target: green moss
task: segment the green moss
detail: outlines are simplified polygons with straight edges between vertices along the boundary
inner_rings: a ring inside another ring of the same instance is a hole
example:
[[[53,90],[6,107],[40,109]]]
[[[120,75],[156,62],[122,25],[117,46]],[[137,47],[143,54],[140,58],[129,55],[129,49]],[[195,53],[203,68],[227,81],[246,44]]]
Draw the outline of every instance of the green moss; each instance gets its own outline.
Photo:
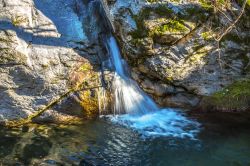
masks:
[[[204,57],[206,57],[209,53],[209,52],[211,49],[211,47],[208,47],[201,44],[195,43],[193,47],[192,46],[193,51],[189,56],[185,58],[185,63],[191,65],[199,64],[200,63],[205,61],[203,61]]]
[[[213,105],[218,109],[230,111],[237,110],[245,110],[250,107],[249,103],[250,101],[250,79],[246,79],[244,80],[238,81],[232,84],[220,91],[213,94],[208,100],[209,101],[211,105]]]
[[[88,63],[84,63],[84,64],[80,66],[79,71],[82,71],[83,72],[92,70],[94,68]]]
[[[166,81],[169,82],[173,82],[173,77],[169,76],[167,78],[166,76]]]
[[[199,2],[204,9],[210,11],[213,9],[212,2],[208,0],[199,0]]]
[[[151,10],[150,8],[145,8],[145,9],[141,11],[138,15],[134,15],[133,17],[136,22],[137,26],[137,29],[131,32],[130,33],[130,34],[134,39],[138,38],[142,38],[147,36],[148,32],[148,31],[145,27],[145,23],[144,21],[149,18]]]
[[[157,27],[150,32],[150,35],[162,35],[167,32],[184,32],[189,30],[183,23],[185,22],[182,20],[178,20],[174,19],[176,20],[170,20],[167,24],[163,24],[163,25]]]
[[[145,26],[145,22],[152,14],[156,14],[163,17],[163,16],[168,17],[166,16],[171,16],[172,12],[173,13],[172,9],[168,8],[168,6],[164,5],[160,5],[156,7],[148,7],[142,10],[138,15],[134,15],[133,17],[136,22],[137,26],[137,28],[136,30],[129,33],[134,39],[147,37],[149,35],[149,31]]]
[[[172,2],[181,2],[181,0],[169,0]]]
[[[250,80],[242,80],[244,81],[239,81],[234,83],[221,91],[214,94],[213,97],[220,99],[226,97],[236,98],[242,96],[246,96],[250,97]]]
[[[201,35],[204,40],[211,40],[213,37],[213,33],[210,31],[206,31],[208,32],[203,32]]]
[[[183,11],[185,12],[176,13],[170,8],[166,4],[164,5],[158,5],[155,7],[149,7],[145,8],[137,15],[133,16],[134,20],[135,20],[137,25],[137,29],[136,30],[129,33],[132,37],[134,39],[142,38],[147,37],[153,34],[157,34],[160,35],[167,31],[172,32],[182,32],[187,30],[187,28],[184,24],[184,20],[188,20],[192,22],[205,21],[209,15],[207,8],[211,4],[206,1],[201,1],[203,7],[198,6],[189,6],[184,8]],[[156,15],[160,18],[165,18],[170,19],[170,22],[160,26],[153,29],[147,29],[145,22],[151,17],[149,16],[153,16]],[[155,0],[153,0],[149,2],[155,2]]]

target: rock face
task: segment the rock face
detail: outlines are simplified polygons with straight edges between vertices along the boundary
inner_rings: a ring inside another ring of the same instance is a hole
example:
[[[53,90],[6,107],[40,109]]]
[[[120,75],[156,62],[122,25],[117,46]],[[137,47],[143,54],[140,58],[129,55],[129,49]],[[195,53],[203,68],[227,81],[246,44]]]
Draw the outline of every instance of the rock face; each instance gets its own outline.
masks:
[[[49,0],[28,0],[24,1],[16,0],[2,0],[0,3],[0,97],[0,123],[3,124],[13,120],[26,119],[42,110],[47,110],[40,117],[35,119],[40,121],[67,122],[77,120],[84,117],[90,117],[98,112],[97,94],[97,90],[100,85],[99,78],[99,62],[97,56],[97,48],[96,43],[88,41],[83,25],[85,19],[84,14],[84,5],[82,1],[74,0],[59,0],[55,1]]]
[[[234,3],[230,5],[222,4],[218,7],[225,13],[214,12],[209,1],[187,1],[147,0],[102,0],[107,6],[105,11],[111,21],[120,44],[123,54],[131,69],[131,75],[147,93],[151,95],[161,106],[201,108],[207,109],[236,110],[245,110],[249,109],[250,51],[250,21],[249,5],[246,9],[245,13],[234,29],[221,40],[219,49],[217,42],[213,39],[223,32],[223,28],[228,27],[240,12],[240,4]],[[55,1],[49,0],[0,0],[0,124],[11,124],[34,121],[69,122],[79,122],[83,117],[88,118],[95,117],[98,113],[98,93],[103,81],[99,79],[101,64],[105,68],[109,64],[105,56],[105,49],[100,36],[110,28],[105,16],[97,12],[101,4],[97,1],[91,1],[92,7],[88,6],[90,1],[82,0],[59,0]],[[110,71],[104,71],[104,79],[111,80]],[[225,105],[224,102],[242,100],[232,105]]]
[[[111,1],[107,0],[109,7],[112,22],[115,26],[116,34],[121,45],[124,57],[128,62],[131,68],[133,77],[141,86],[144,90],[148,93],[162,106],[183,107],[189,107],[194,108],[207,101],[206,99],[221,91],[231,84],[240,80],[249,80],[250,71],[249,68],[250,37],[249,6],[246,7],[245,12],[240,20],[236,25],[236,29],[234,29],[222,39],[219,46],[215,39],[229,26],[240,12],[242,4],[232,3],[228,5],[223,3],[217,4],[224,14],[219,11],[215,12],[210,1],[171,1],[167,0],[157,1],[149,1],[139,0],[135,1],[125,0],[121,0]],[[245,110],[249,109],[250,105],[248,101],[250,94],[248,94],[244,109]],[[222,103],[219,107],[212,107],[218,110],[225,110]],[[209,102],[204,105],[212,105],[216,102]],[[237,110],[237,107],[232,110]],[[228,108],[229,111],[233,109]]]

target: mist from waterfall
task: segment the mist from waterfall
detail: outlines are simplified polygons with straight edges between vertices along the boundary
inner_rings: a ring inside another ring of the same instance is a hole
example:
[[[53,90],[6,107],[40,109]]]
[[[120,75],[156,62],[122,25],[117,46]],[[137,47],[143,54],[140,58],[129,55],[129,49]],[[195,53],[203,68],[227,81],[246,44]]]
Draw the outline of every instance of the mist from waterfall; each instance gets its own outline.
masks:
[[[131,128],[142,134],[142,136],[147,137],[169,136],[174,137],[184,138],[188,137],[189,138],[194,139],[196,134],[199,132],[199,123],[195,121],[189,119],[183,115],[185,113],[172,109],[160,109],[152,99],[144,92],[141,89],[135,81],[131,79],[124,67],[125,65],[122,59],[118,45],[115,38],[112,36],[107,39],[107,43],[110,56],[115,70],[115,74],[113,82],[114,106],[114,115],[108,116],[111,121],[118,124]]]

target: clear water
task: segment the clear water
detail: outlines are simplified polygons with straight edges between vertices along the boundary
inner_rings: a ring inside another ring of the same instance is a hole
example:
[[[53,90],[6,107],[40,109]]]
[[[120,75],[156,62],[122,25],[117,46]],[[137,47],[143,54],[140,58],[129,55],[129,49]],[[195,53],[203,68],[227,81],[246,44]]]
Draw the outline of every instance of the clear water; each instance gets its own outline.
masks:
[[[241,115],[237,114],[207,114],[205,115],[191,115],[190,119],[194,118],[200,123],[202,128],[195,139],[176,137],[169,135],[169,136],[149,138],[143,138],[141,133],[133,130],[122,125],[112,123],[108,120],[102,119],[86,122],[86,124],[79,126],[33,125],[12,129],[1,128],[0,133],[0,165],[95,165],[105,165],[122,166],[126,165],[145,166],[225,166],[250,166],[250,116],[245,114]]]

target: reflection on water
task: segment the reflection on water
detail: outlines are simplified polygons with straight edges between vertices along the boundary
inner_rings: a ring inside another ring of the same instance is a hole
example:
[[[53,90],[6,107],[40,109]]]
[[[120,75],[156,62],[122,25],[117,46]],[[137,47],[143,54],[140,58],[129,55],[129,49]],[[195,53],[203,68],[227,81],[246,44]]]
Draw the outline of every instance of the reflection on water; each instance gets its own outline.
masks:
[[[80,126],[50,125],[31,125],[13,129],[1,128],[0,133],[0,165],[81,165],[112,165],[116,166],[133,165],[143,165],[181,166],[179,165],[190,166],[198,165],[207,166],[237,166],[239,165],[246,166],[250,165],[250,122],[249,118],[235,114],[225,116],[225,114],[219,115],[198,115],[194,117],[202,124],[202,130],[197,136],[197,140],[175,137],[171,136],[142,139],[141,134],[130,129],[110,122],[102,119],[88,122],[84,125]]]

